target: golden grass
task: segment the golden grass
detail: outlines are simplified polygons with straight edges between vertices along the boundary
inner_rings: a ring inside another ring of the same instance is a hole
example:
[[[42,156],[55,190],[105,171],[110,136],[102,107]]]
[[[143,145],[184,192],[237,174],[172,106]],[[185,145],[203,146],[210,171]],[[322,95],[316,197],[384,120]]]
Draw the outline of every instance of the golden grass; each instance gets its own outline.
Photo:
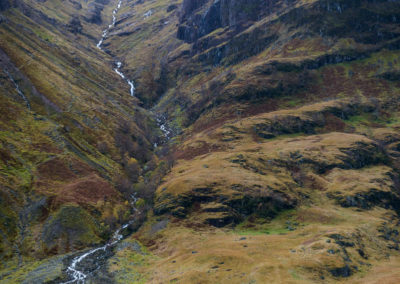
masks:
[[[395,256],[389,260],[385,258],[384,240],[375,237],[376,233],[374,228],[382,221],[385,211],[380,209],[367,212],[358,212],[352,209],[339,209],[327,201],[323,207],[301,207],[294,215],[295,220],[300,220],[306,225],[298,227],[295,231],[282,234],[253,234],[250,230],[248,234],[242,231],[238,234],[226,229],[199,228],[194,230],[172,223],[158,235],[152,248],[152,253],[158,257],[150,261],[149,265],[145,268],[141,267],[141,272],[148,277],[148,283],[165,283],[172,281],[179,283],[320,283],[322,275],[325,283],[340,283],[361,281],[359,279],[380,278],[366,266],[359,266],[361,273],[346,279],[333,278],[327,270],[343,266],[344,262],[340,252],[341,248],[328,236],[335,234],[340,234],[344,236],[350,236],[358,230],[363,236],[362,242],[370,257],[368,262],[381,271],[381,277],[386,277],[383,267],[387,263],[393,266],[399,259]],[[347,248],[350,257],[355,265],[361,258],[354,248]],[[328,221],[326,216],[334,218],[336,222]],[[336,254],[330,254],[327,250],[333,250]],[[284,217],[281,221],[283,226],[286,220]],[[144,236],[143,230],[137,236]],[[324,224],[319,217],[325,220]],[[391,274],[397,275],[395,271]]]

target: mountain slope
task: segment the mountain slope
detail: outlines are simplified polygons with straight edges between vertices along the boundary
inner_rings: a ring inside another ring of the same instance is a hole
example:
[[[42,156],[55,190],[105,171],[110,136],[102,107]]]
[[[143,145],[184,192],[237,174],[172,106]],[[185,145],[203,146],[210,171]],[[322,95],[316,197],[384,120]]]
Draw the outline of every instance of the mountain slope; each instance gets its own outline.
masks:
[[[135,232],[103,253],[98,263],[90,257],[80,263],[81,271],[88,271],[88,283],[126,283],[133,280],[142,283],[333,283],[350,281],[354,283],[397,283],[399,278],[399,141],[400,4],[396,1],[291,0],[287,1],[202,0],[112,1],[48,1],[8,0],[0,4],[1,111],[0,116],[1,165],[0,186],[1,280],[12,283],[33,279],[38,283],[72,281],[67,269],[82,249],[113,241],[112,232],[126,222],[132,225],[123,233]],[[135,96],[130,96],[130,87],[116,70],[135,83]],[[97,45],[106,26],[110,28],[99,49]]]
[[[1,87],[1,199],[1,257],[11,262],[2,262],[2,268],[8,271],[23,262],[86,247],[106,240],[116,227],[130,218],[129,193],[123,183],[136,182],[140,166],[152,159],[153,137],[149,130],[155,122],[137,104],[137,99],[129,95],[129,88],[113,69],[113,59],[95,47],[102,26],[78,20],[80,13],[87,16],[91,9],[76,2],[57,3],[53,2],[13,1],[2,12],[0,28]],[[77,19],[84,30],[77,31],[71,28],[71,19]],[[104,13],[108,15],[111,9],[111,5],[105,7]]]

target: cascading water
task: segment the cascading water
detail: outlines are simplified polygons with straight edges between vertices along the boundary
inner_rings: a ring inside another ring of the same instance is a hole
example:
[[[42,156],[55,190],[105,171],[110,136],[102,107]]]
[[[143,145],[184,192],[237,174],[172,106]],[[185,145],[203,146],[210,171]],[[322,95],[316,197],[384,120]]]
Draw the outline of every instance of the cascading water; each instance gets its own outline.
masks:
[[[13,83],[16,90],[18,94],[24,101],[28,109],[31,110],[31,106],[29,101],[25,95],[21,90],[19,86],[10,73],[6,70],[3,71],[7,74],[7,75],[11,81]]]
[[[127,81],[127,82],[130,86],[130,92],[131,96],[134,96],[135,89],[134,84],[131,80],[127,79],[124,74],[120,71],[121,66],[122,68],[122,63],[118,61],[119,62],[116,62],[117,67],[114,70],[121,78]]]
[[[97,270],[101,266],[100,262],[107,258],[107,254],[111,253],[112,249],[117,243],[123,239],[121,232],[135,221],[132,220],[117,230],[107,244],[103,246],[95,248],[81,255],[74,258],[65,272],[69,275],[70,280],[63,284],[72,283],[83,284],[87,278]],[[115,25],[117,20],[116,16],[122,4],[122,0],[119,0],[117,7],[113,10],[112,19],[112,23],[103,31],[101,40],[97,44],[97,48],[102,49],[101,47],[109,32]],[[161,130],[166,141],[169,140],[172,133],[166,122],[166,118],[163,116],[157,117],[157,122]],[[135,89],[133,81],[127,79],[121,70],[122,62],[117,61],[114,70],[122,79],[126,80],[130,87],[130,92],[131,96],[134,96]],[[91,269],[87,269],[83,263],[86,259],[90,259],[96,263]],[[134,212],[138,211],[135,207],[137,200],[136,195],[131,195],[131,204]]]
[[[165,116],[160,116],[156,119],[160,129],[161,130],[163,134],[165,139],[168,141],[171,135],[171,130],[168,126],[166,122],[166,120]]]
[[[104,41],[107,37],[111,29],[115,27],[116,22],[117,18],[117,14],[120,9],[122,4],[122,0],[119,0],[117,7],[113,10],[112,15],[112,23],[108,27],[108,28],[103,31],[102,36],[100,40],[97,44],[97,48],[103,51],[102,46]],[[158,125],[164,136],[164,140],[168,141],[172,133],[170,129],[167,124],[166,120],[164,116],[160,116],[156,118]],[[122,63],[121,61],[115,61],[116,66],[114,70],[119,76],[129,84],[130,88],[130,95],[133,96],[135,95],[135,89],[134,82],[126,78],[125,74],[121,71]],[[154,11],[150,10],[144,14],[145,19],[152,16],[153,12]],[[154,145],[157,147],[157,144]]]
[[[95,267],[89,270],[84,268],[81,264],[84,260],[90,257],[94,257],[94,261],[98,261],[103,260],[106,256],[107,251],[112,249],[117,243],[123,239],[123,234],[122,236],[121,231],[127,228],[133,223],[133,219],[131,221],[124,225],[116,231],[114,233],[111,239],[104,246],[98,247],[87,252],[80,256],[75,257],[72,261],[70,266],[68,267],[66,271],[69,276],[71,280],[63,283],[64,284],[74,283],[81,284],[85,283],[85,280],[94,272],[100,268],[100,265],[95,265]],[[136,195],[131,195],[131,204],[134,212],[138,211],[134,206],[137,201]]]
[[[102,47],[101,47],[104,41],[107,37],[110,30],[115,26],[117,18],[116,16],[121,7],[122,3],[122,0],[119,0],[117,7],[113,10],[112,15],[112,22],[108,27],[108,28],[103,31],[102,36],[100,40],[97,44],[97,48],[98,48],[103,51]],[[116,64],[117,67],[113,70],[123,79],[126,80],[130,87],[130,96],[134,96],[135,89],[133,81],[127,79],[125,75],[120,71],[121,66],[122,68],[122,63],[119,61],[117,61]]]
[[[162,144],[161,145],[166,143],[172,138],[174,134],[172,128],[169,126],[165,115],[156,115],[156,121],[158,126],[162,133],[162,136],[160,140],[158,141]],[[153,146],[156,148],[161,144],[155,142]]]
[[[102,37],[98,43],[97,46],[100,50],[102,50],[101,46],[106,38],[110,30],[110,29],[114,27],[116,23],[116,15],[121,7],[122,3],[122,0],[119,0],[119,1],[116,8],[113,11],[112,18],[112,22],[108,27],[108,28],[103,31],[102,36]]]
[[[121,232],[134,222],[132,220],[120,228],[115,232],[110,240],[105,245],[91,250],[81,255],[74,258],[71,263],[66,272],[71,280],[64,282],[64,284],[71,283],[83,284],[90,274],[91,274],[100,268],[100,264],[96,264],[94,268],[87,270],[82,263],[84,261],[89,258],[93,258],[94,262],[104,260],[107,256],[107,252],[111,250],[117,243],[123,239]],[[102,50],[101,46],[108,34],[110,29],[114,27],[116,22],[116,16],[122,4],[122,0],[119,0],[117,7],[113,10],[112,19],[112,24],[109,25],[107,29],[103,31],[102,36],[96,47]],[[117,61],[116,64],[115,72],[130,85],[130,92],[131,96],[134,96],[135,87],[133,82],[125,77],[125,76],[120,70],[123,64],[119,61]],[[135,207],[137,200],[136,195],[131,195],[131,204],[134,212],[138,211]]]

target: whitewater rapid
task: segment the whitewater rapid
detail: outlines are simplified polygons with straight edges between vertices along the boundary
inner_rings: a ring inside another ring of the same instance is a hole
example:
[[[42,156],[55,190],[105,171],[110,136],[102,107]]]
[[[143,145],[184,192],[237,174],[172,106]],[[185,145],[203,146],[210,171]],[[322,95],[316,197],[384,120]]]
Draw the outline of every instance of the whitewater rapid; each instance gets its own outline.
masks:
[[[79,264],[85,259],[93,255],[98,251],[102,251],[106,254],[106,251],[114,246],[123,239],[124,236],[121,233],[121,231],[129,227],[134,221],[132,220],[125,224],[117,230],[114,233],[112,237],[108,242],[108,243],[103,246],[95,248],[87,252],[80,256],[75,257],[72,261],[70,266],[68,267],[66,271],[72,279],[66,282],[62,283],[63,284],[77,283],[78,284],[84,284],[88,276],[99,268],[99,266],[95,269],[88,273],[85,273],[83,268],[79,268]],[[137,212],[137,208],[134,207],[137,201],[136,195],[131,195],[131,200],[132,198],[131,204],[134,211]],[[99,259],[99,257],[96,258]]]
[[[102,50],[101,46],[106,38],[111,28],[115,27],[116,21],[117,20],[116,16],[118,12],[121,7],[122,3],[122,0],[119,0],[119,1],[116,8],[113,10],[112,15],[112,22],[108,27],[108,28],[103,31],[102,36],[102,37],[98,43],[97,46],[100,50]]]
[[[166,120],[165,116],[158,116],[156,120],[158,125],[164,136],[166,140],[169,140],[171,133],[171,131],[166,122]]]
[[[124,74],[120,71],[121,66],[122,68],[122,63],[119,61],[117,61],[116,64],[117,67],[113,70],[123,79],[126,80],[130,87],[130,92],[131,96],[134,96],[135,89],[133,81],[130,80],[126,78]]]

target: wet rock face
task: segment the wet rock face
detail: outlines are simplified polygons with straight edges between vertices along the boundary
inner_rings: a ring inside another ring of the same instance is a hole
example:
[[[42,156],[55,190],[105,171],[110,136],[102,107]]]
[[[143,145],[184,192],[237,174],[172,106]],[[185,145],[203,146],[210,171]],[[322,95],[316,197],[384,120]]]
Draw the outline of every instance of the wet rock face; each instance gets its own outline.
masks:
[[[11,7],[10,1],[8,0],[1,0],[0,3],[0,11],[3,11]]]
[[[263,16],[272,13],[277,6],[279,1],[275,0],[252,0],[248,1],[238,0],[221,0],[222,22],[224,26],[235,26],[241,23],[251,21],[255,21],[259,20]],[[294,0],[285,1],[289,4],[289,2],[295,2]]]
[[[110,3],[110,0],[95,0],[95,2],[99,4],[106,5]]]
[[[178,38],[189,43],[195,43],[191,51],[192,55],[199,54],[200,61],[215,65],[223,64],[235,64],[242,60],[257,54],[278,40],[281,35],[275,32],[278,25],[283,25],[290,29],[300,29],[298,37],[305,32],[308,38],[310,32],[315,36],[320,36],[334,39],[338,37],[349,37],[360,43],[375,44],[382,41],[391,40],[399,36],[397,29],[399,8],[396,2],[385,0],[373,1],[361,0],[350,3],[343,1],[318,1],[312,4],[296,6],[296,0],[284,1],[266,1],[254,0],[250,1],[238,0],[194,1],[186,0],[181,9],[180,23],[177,33]],[[319,62],[308,62],[307,64],[310,69],[318,68],[320,64],[329,64],[360,59],[368,54],[349,54],[326,58],[321,58]],[[258,26],[250,30],[246,29],[257,21],[261,22]],[[211,33],[218,30],[218,36]],[[393,48],[398,48],[398,44],[394,44]]]
[[[206,1],[192,1],[184,1],[182,8],[182,12],[180,20],[182,24],[178,29],[178,38],[184,40],[188,42],[193,42],[200,37],[205,35],[222,26],[221,19],[220,1],[215,2],[204,12],[199,11],[193,15],[192,12],[200,8],[201,10],[205,8],[204,3],[205,5]]]
[[[345,278],[349,277],[353,274],[352,271],[348,265],[343,266],[345,267],[337,268],[330,270],[331,274],[335,277],[341,277]]]
[[[190,42],[194,42],[199,38],[210,33],[215,30],[222,27],[230,27],[236,30],[240,31],[250,23],[258,20],[264,15],[271,13],[274,9],[276,0],[262,1],[264,0],[252,0],[248,1],[240,0],[230,0],[204,1],[185,0],[182,6],[180,21],[181,25],[178,29],[178,38]]]
[[[56,213],[48,218],[44,226],[42,238],[48,250],[52,252],[64,252],[74,247],[80,247],[98,242],[99,238],[95,235],[98,232],[99,226],[85,210],[73,205],[67,205],[58,210]]]
[[[76,10],[80,10],[82,9],[82,5],[78,2],[73,0],[70,0],[70,2],[74,7]]]
[[[173,4],[172,4],[167,7],[167,11],[168,13],[173,11],[177,9],[179,7],[177,5]]]
[[[91,23],[97,24],[101,24],[102,22],[101,13],[104,8],[103,4],[96,1],[88,4],[88,10],[85,16],[85,20]]]
[[[76,33],[81,33],[82,29],[83,28],[81,23],[78,17],[73,17],[70,21],[68,25],[67,24],[67,28],[71,33],[78,34]]]
[[[180,19],[181,21],[188,17],[192,12],[206,3],[207,3],[207,0],[199,0],[201,1],[195,0],[184,0],[182,4],[181,16]]]

